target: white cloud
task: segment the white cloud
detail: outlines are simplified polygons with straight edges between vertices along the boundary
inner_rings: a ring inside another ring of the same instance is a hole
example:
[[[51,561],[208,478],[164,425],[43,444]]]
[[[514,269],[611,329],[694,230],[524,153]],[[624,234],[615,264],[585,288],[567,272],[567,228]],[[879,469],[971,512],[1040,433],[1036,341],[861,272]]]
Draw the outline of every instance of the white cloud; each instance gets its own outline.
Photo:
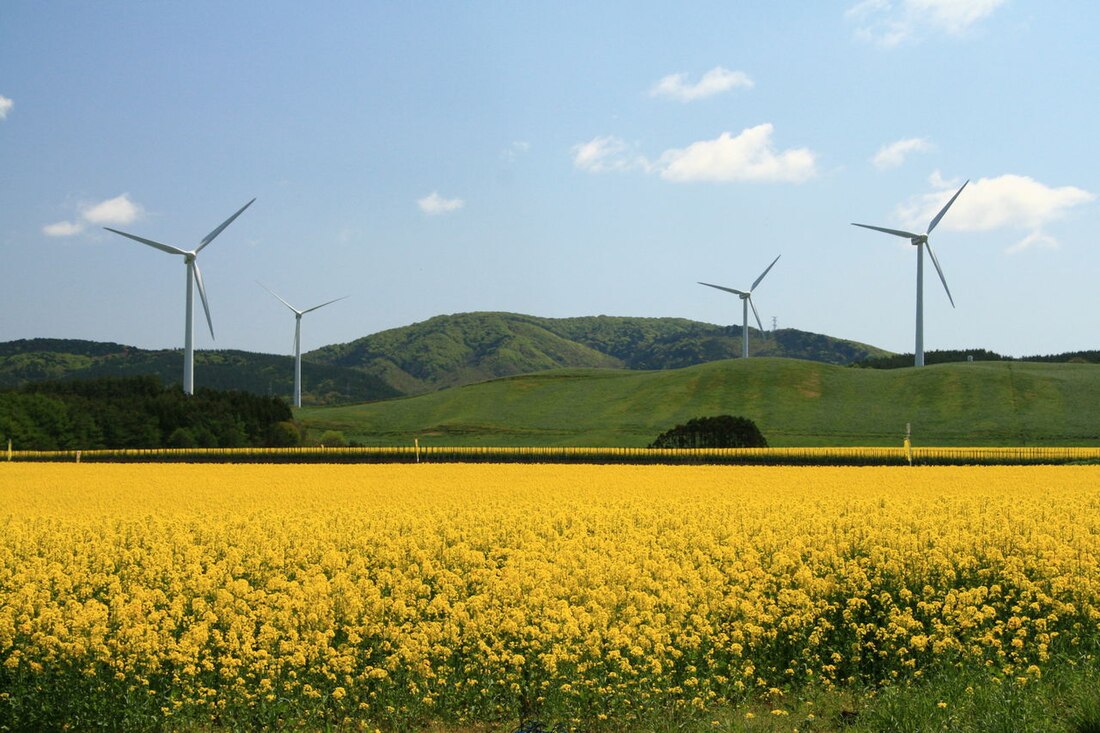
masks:
[[[14,103],[12,99],[0,95],[0,120],[4,120],[13,107]]]
[[[1058,245],[1057,240],[1045,234],[1038,230],[1032,232],[1016,243],[1006,249],[1008,253],[1016,253],[1031,248],[1055,249]]]
[[[79,222],[60,221],[52,224],[45,225],[42,230],[47,236],[56,237],[65,237],[75,235],[83,231],[84,227],[83,223]]]
[[[500,155],[505,161],[510,163],[514,162],[520,157],[526,154],[530,149],[530,143],[525,141],[513,141]]]
[[[750,88],[755,84],[748,75],[740,71],[732,71],[719,66],[706,72],[696,84],[686,83],[686,74],[680,73],[668,75],[659,80],[650,90],[650,95],[656,97],[665,97],[687,102],[712,96],[737,88]]]
[[[107,224],[124,225],[133,222],[142,212],[141,207],[131,201],[128,194],[124,193],[120,196],[97,203],[83,206],[81,212],[84,219],[89,223],[102,225]]]
[[[633,148],[620,138],[613,136],[602,136],[572,147],[573,163],[576,168],[596,173],[615,171],[623,171],[639,169],[646,170],[650,167],[649,162],[643,157],[633,152]]]
[[[432,192],[431,194],[418,200],[417,203],[422,212],[428,215],[440,215],[461,209],[466,203],[460,198],[452,198],[448,199],[441,196],[436,192]]]
[[[974,24],[993,13],[996,8],[1003,4],[1004,0],[906,0],[905,5],[907,12],[936,28],[957,36],[964,33]]]
[[[864,0],[849,8],[845,16],[857,25],[856,33],[858,37],[885,47],[897,46],[908,41],[917,41],[929,35],[946,34],[956,36],[963,36],[976,24],[993,13],[1005,0]]]
[[[885,169],[898,167],[903,164],[909,154],[931,150],[934,146],[924,138],[910,138],[901,140],[882,146],[872,159],[872,163],[879,169]]]
[[[124,225],[133,222],[143,213],[142,208],[130,199],[128,193],[124,193],[119,196],[96,203],[87,203],[80,206],[80,218],[76,221],[61,221],[43,226],[43,231],[47,236],[62,237],[73,236],[84,231],[87,224],[100,225]]]
[[[993,178],[984,178],[971,181],[939,225],[940,229],[959,231],[989,231],[1003,228],[1025,230],[1027,234],[1009,249],[1016,251],[1038,246],[1057,247],[1057,241],[1042,231],[1044,226],[1063,217],[1070,209],[1095,200],[1097,195],[1073,186],[1051,187],[1026,176],[1006,174]],[[929,179],[935,191],[917,196],[898,207],[897,217],[911,227],[923,229],[961,184],[944,180],[937,170]]]
[[[685,148],[668,150],[660,158],[661,177],[676,182],[709,181],[713,182],[754,181],[804,182],[816,174],[815,154],[805,147],[776,152],[772,144],[773,124],[767,123],[743,130],[737,137],[726,131],[718,139],[696,142]]]
[[[572,147],[573,163],[576,168],[594,173],[615,172],[638,170],[648,173],[657,172],[664,179],[675,182],[713,182],[758,181],[803,182],[816,175],[815,154],[805,147],[777,152],[772,144],[773,125],[766,123],[742,131],[737,137],[726,131],[716,139],[696,142],[684,148],[666,150],[655,163],[636,152],[633,146],[614,136],[602,136]]]

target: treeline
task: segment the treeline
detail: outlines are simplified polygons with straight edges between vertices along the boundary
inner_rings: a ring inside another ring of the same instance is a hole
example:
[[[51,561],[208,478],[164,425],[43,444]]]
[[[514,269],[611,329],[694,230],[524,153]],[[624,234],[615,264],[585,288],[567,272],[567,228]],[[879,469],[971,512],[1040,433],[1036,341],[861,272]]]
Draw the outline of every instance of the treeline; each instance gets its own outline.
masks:
[[[14,390],[0,391],[0,438],[21,450],[80,450],[130,448],[183,448],[282,447],[299,445],[300,436],[287,403],[280,398],[260,396],[242,391],[222,391],[200,388],[190,397],[177,386],[164,387],[156,376],[108,377],[84,381],[57,381],[33,383]]]
[[[1081,351],[1039,356],[1013,357],[1006,356],[984,349],[974,349],[970,350],[938,350],[925,352],[925,365],[974,361],[1022,361],[1056,363],[1100,363],[1100,351]],[[850,366],[858,368],[893,369],[913,366],[914,357],[912,353],[867,358],[850,364]]]

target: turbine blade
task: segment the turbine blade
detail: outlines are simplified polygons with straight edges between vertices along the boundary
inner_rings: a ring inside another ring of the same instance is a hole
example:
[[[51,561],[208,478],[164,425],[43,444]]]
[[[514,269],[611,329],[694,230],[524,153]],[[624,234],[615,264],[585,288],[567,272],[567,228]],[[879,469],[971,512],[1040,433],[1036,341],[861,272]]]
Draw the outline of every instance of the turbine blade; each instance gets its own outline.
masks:
[[[307,309],[300,312],[303,314],[311,312],[328,305],[350,297],[351,296],[342,296],[342,297],[335,299]]]
[[[930,233],[936,226],[959,195],[966,186],[969,181],[967,180],[934,218],[929,225],[926,233]]]
[[[753,283],[750,289],[750,292],[754,291],[758,285],[764,278],[776,263],[781,256],[780,254],[768,267]]]
[[[717,285],[701,282],[697,282],[700,284],[728,292],[736,294],[740,296],[746,296],[749,294],[739,290]]]
[[[852,225],[882,232],[905,238],[912,239],[920,237],[921,235],[910,232],[863,224],[852,223]]]
[[[758,324],[759,330],[763,335],[763,327],[761,321],[750,295],[747,299],[754,315]]]
[[[939,276],[951,303],[953,308],[955,307],[954,302],[941,267],[929,243],[925,243],[931,259]]]
[[[191,260],[188,264],[193,270],[199,294],[201,299],[208,324],[212,338],[215,338],[211,315],[200,270],[197,264],[197,260]]]
[[[280,296],[261,282],[256,280],[257,283],[280,301],[296,314],[300,314],[300,312]]]
[[[215,238],[257,199],[254,198],[246,204],[202,240],[194,252],[198,253]]]
[[[133,240],[142,243],[170,254],[187,255],[190,253],[176,247],[133,235],[114,229],[107,227],[103,227],[108,231],[115,233]]]

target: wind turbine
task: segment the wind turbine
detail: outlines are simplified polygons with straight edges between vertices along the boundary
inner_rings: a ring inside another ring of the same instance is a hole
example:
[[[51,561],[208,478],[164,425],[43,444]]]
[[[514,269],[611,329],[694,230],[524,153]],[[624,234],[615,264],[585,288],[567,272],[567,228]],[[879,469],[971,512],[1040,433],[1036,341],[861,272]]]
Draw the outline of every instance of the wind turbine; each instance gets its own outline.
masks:
[[[187,268],[183,391],[187,394],[193,394],[193,370],[194,364],[193,341],[193,290],[196,283],[199,292],[212,338],[214,334],[210,312],[200,271],[197,262],[197,256],[201,251],[257,199],[253,198],[203,239],[194,250],[184,250],[176,247],[140,237],[107,227],[104,229],[171,254],[182,255]]]
[[[915,367],[924,367],[923,329],[923,252],[926,247],[953,308],[955,305],[940,265],[931,247],[929,240],[930,233],[937,225],[968,183],[968,179],[930,222],[925,233],[921,234],[869,225],[853,223],[854,226],[870,229],[909,239],[912,245],[917,246],[916,307],[915,347]]]
[[[344,299],[351,296],[344,296],[304,310],[297,309],[265,285],[257,283],[295,313],[296,320],[294,344],[295,356],[294,397],[294,407],[301,407],[301,362],[300,339],[301,320],[303,315]]]
[[[748,292],[703,282],[698,283],[738,295],[742,301],[743,309],[742,354],[743,358],[749,358],[748,333],[749,326],[748,313],[750,306],[762,334],[763,327],[758,314],[751,300],[752,293],[776,263],[781,256],[780,254],[753,283]]]

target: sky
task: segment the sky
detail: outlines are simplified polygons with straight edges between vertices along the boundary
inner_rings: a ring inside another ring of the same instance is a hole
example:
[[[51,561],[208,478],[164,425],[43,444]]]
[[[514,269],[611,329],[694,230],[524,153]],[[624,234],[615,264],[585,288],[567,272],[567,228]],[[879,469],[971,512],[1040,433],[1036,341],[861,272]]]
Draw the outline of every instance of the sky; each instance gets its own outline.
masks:
[[[686,318],[718,324],[740,324],[741,302],[698,281],[745,289],[780,255],[752,297],[766,328],[798,328],[902,352],[913,351],[916,251],[906,240],[851,226],[853,221],[920,233],[964,181],[970,181],[930,238],[955,303],[953,308],[929,260],[925,262],[925,349],[985,348],[1016,357],[1100,348],[1100,248],[1100,156],[1096,142],[1100,104],[1100,5],[1089,0],[848,0],[841,2],[221,2],[5,0],[0,6],[0,341],[41,337],[110,341],[145,348],[178,348],[184,343],[184,259],[105,231],[105,226],[189,250],[249,200],[257,200],[198,255],[217,340],[211,338],[196,297],[196,347],[287,353],[293,350],[294,315],[258,282],[300,309],[349,296],[303,317],[303,351],[452,313],[504,311],[548,317],[606,315]]]

